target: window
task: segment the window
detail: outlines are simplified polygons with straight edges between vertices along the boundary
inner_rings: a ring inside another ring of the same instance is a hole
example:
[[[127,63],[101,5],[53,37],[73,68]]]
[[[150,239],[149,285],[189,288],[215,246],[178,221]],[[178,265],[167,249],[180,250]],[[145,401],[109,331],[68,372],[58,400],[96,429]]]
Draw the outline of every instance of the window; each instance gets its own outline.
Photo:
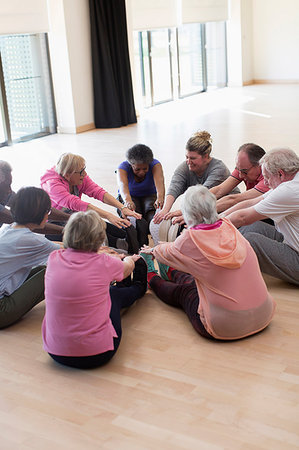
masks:
[[[135,32],[134,38],[136,67],[140,67],[140,71],[137,77],[141,85],[143,101],[145,107],[156,105],[170,100],[200,93],[210,88],[227,86],[226,51],[226,22],[209,22],[204,24],[199,23],[187,24],[177,28],[159,29]]]
[[[43,34],[12,35],[0,36],[0,49],[2,66],[0,72],[2,120],[0,124],[0,137],[2,145],[6,145],[15,142],[26,140],[56,132],[56,122],[48,54],[47,36]]]

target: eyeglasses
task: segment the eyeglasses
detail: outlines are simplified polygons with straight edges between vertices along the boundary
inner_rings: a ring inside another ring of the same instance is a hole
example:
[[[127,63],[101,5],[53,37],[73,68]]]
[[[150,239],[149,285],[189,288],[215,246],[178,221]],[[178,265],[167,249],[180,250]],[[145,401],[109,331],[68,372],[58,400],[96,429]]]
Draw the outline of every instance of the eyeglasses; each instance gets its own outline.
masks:
[[[80,175],[81,177],[82,175],[85,171],[86,170],[86,166],[80,171],[75,171],[75,173],[79,173]]]
[[[234,168],[240,173],[244,175],[247,175],[249,172],[254,166],[249,167],[251,168],[245,169],[240,169],[237,167]]]

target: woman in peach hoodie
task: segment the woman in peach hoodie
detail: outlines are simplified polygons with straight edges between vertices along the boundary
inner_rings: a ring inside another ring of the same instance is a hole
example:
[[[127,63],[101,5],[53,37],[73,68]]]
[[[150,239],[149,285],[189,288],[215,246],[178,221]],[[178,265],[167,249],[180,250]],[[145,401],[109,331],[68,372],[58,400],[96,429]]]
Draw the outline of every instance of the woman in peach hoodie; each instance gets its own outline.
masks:
[[[145,255],[149,268],[148,280],[151,288],[161,300],[170,305],[182,308],[185,312],[196,331],[203,336],[214,339],[229,340],[242,338],[263,330],[270,322],[274,314],[275,304],[268,291],[260,271],[257,258],[249,243],[227,219],[220,219],[216,211],[216,198],[207,188],[199,185],[188,188],[185,194],[182,210],[184,218],[188,228],[173,242],[163,243],[151,249],[144,249],[145,252],[150,253],[158,260],[161,274],[161,263],[170,267],[162,272],[166,275],[167,281],[158,276],[150,257]]]

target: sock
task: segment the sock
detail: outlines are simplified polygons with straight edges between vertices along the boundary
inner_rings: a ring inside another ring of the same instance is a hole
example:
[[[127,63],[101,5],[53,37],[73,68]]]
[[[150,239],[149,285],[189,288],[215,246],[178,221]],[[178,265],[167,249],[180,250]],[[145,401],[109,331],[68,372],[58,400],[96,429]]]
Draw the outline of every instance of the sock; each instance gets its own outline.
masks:
[[[161,278],[167,281],[171,280],[171,273],[174,269],[169,266],[164,264],[160,262],[158,262],[159,270]]]

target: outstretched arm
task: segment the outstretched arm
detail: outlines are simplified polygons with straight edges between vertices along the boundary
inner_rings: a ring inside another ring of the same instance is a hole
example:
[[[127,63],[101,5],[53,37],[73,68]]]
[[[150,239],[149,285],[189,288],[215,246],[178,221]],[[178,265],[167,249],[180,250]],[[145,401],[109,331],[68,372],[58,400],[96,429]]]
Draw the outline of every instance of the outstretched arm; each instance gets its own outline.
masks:
[[[142,215],[132,210],[125,206],[111,195],[107,191],[104,195],[103,200],[103,202],[107,204],[115,207],[120,209],[124,218],[127,216],[135,217],[137,219],[141,219]]]
[[[117,172],[117,181],[119,189],[121,196],[125,203],[131,210],[135,211],[136,207],[136,206],[132,200],[129,189],[127,172],[126,171],[122,169],[118,169]]]
[[[157,192],[157,197],[156,204],[155,202],[157,208],[162,208],[164,203],[165,195],[165,190],[164,177],[162,165],[159,162],[157,165],[156,163],[152,169],[152,170],[154,181]]]
[[[163,208],[160,212],[156,213],[153,219],[153,222],[157,224],[158,224],[164,220],[165,216],[170,210],[175,200],[174,196],[173,196],[169,194],[169,195],[166,196],[165,202]]]
[[[266,216],[260,214],[253,208],[255,207],[248,207],[250,208],[241,209],[234,212],[225,217],[230,220],[236,228],[238,228],[245,225],[249,225],[257,221],[262,220],[266,218]]]
[[[228,178],[218,185],[214,186],[215,187],[210,188],[210,192],[211,192],[216,196],[217,200],[230,193],[230,192],[241,182],[235,178],[231,176],[228,177]]]
[[[135,263],[140,257],[141,256],[137,255],[133,254],[135,255],[127,256],[123,259],[124,269],[124,278],[128,277],[133,271],[135,267]]]
[[[235,205],[243,201],[253,199],[261,196],[263,192],[260,192],[254,188],[252,188],[242,193],[236,194],[227,195],[218,200],[216,204],[217,210],[217,212],[222,212]]]
[[[253,206],[262,200],[263,198],[264,197],[260,196],[252,199],[245,200],[236,204],[230,208],[221,213],[221,217],[226,217],[232,213],[241,209],[243,209],[248,208]]]

